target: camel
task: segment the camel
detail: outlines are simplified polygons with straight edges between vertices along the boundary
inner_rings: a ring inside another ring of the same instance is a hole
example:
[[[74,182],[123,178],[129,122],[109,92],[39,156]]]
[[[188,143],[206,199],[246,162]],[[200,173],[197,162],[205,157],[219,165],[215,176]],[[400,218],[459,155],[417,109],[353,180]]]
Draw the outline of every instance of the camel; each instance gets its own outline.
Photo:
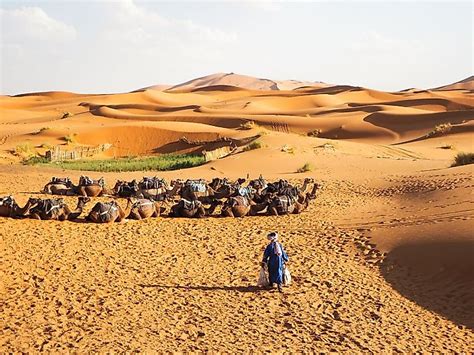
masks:
[[[139,220],[151,217],[158,217],[165,211],[165,207],[163,207],[161,202],[159,202],[147,199],[138,199],[132,206],[132,208],[127,218],[130,219],[134,219]]]
[[[79,197],[77,205],[75,210],[71,210],[67,205],[62,198],[58,199],[49,199],[39,200],[37,204],[31,209],[29,214],[30,218],[34,219],[43,220],[57,220],[61,221],[70,220],[74,220],[78,218],[83,211],[84,208],[87,203],[90,202],[90,198],[86,197]]]
[[[98,180],[93,180],[85,176],[81,176],[79,180],[79,186],[73,186],[73,190],[77,195],[82,196],[96,197],[101,195],[113,193],[114,192],[105,188],[105,182],[103,178],[101,178]]]
[[[230,185],[223,185],[217,190],[215,190],[204,182],[197,182],[188,180],[181,189],[181,198],[186,200],[193,201],[198,200],[206,204],[211,204],[215,199],[220,200],[232,196],[235,192],[236,188]]]
[[[216,200],[212,201],[211,205],[208,209],[204,207],[202,202],[198,200],[191,201],[183,199],[181,199],[178,203],[172,206],[170,211],[169,216],[174,217],[185,217],[189,218],[194,217],[199,218],[203,218],[212,214],[215,210],[217,206],[221,204],[221,202]]]
[[[23,217],[27,215],[29,211],[34,205],[38,203],[38,199],[30,197],[26,204],[21,208],[16,202],[12,196],[8,196],[6,197],[0,198],[0,217],[13,217],[11,218],[19,217]]]
[[[87,177],[81,176],[79,181],[79,185],[75,185],[67,178],[57,178],[53,177],[51,181],[47,184],[45,186],[41,192],[47,194],[59,195],[74,196],[74,195],[94,197],[107,194],[112,194],[115,192],[113,190],[111,191],[105,187],[105,183],[103,178],[97,180],[93,180]]]
[[[298,214],[302,212],[307,209],[311,200],[315,199],[317,190],[321,187],[319,184],[315,183],[311,193],[306,193],[303,199],[299,196],[297,197],[290,195],[278,195],[272,198],[267,209],[269,215],[273,215],[275,216],[287,214]]]
[[[137,196],[139,189],[138,183],[137,183],[135,179],[130,182],[118,180],[115,185],[113,189],[113,195],[115,196],[128,198],[129,197],[133,197]]]
[[[182,187],[181,183],[173,182],[170,190],[165,184],[161,187],[157,188],[153,188],[147,189],[141,188],[137,194],[147,199],[152,199],[156,201],[161,201],[172,198],[177,195]]]
[[[132,200],[128,197],[126,208],[124,209],[114,200],[107,203],[98,202],[92,209],[86,218],[86,220],[96,223],[106,223],[121,222],[129,215],[133,205]]]
[[[228,199],[224,204],[221,210],[221,216],[226,217],[241,217],[249,215],[253,216],[264,210],[268,204],[267,200],[261,203],[257,203],[253,201],[250,197],[242,196],[233,196]]]
[[[41,192],[45,194],[62,195],[66,195],[71,196],[75,194],[74,190],[74,186],[69,178],[61,178],[53,177],[51,181],[46,184]]]

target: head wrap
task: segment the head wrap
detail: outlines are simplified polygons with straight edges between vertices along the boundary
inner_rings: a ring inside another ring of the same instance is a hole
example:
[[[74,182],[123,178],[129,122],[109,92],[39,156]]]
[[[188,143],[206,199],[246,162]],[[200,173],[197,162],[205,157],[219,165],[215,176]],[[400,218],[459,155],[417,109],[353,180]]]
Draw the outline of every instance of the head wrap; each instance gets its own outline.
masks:
[[[267,238],[272,242],[273,246],[273,251],[275,255],[281,256],[282,254],[282,250],[280,245],[277,241],[278,237],[278,233],[276,232],[272,232],[267,235]]]
[[[278,238],[278,233],[276,232],[272,232],[267,235],[267,239],[271,240],[272,241],[276,241]]]

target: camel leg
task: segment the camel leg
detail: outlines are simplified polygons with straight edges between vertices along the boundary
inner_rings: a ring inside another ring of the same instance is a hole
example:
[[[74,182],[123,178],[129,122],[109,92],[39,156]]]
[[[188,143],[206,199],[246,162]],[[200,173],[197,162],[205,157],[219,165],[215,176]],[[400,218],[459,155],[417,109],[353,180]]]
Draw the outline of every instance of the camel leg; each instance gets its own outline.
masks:
[[[273,207],[269,207],[271,208],[268,208],[268,215],[271,216],[277,216],[279,215],[277,209]]]
[[[30,213],[29,217],[32,219],[41,220],[41,218],[39,214],[34,213]]]
[[[221,216],[226,217],[234,217],[234,215],[232,209],[229,208],[221,211]]]
[[[139,212],[135,211],[132,212],[131,211],[128,217],[130,219],[141,220],[142,218],[142,217]]]

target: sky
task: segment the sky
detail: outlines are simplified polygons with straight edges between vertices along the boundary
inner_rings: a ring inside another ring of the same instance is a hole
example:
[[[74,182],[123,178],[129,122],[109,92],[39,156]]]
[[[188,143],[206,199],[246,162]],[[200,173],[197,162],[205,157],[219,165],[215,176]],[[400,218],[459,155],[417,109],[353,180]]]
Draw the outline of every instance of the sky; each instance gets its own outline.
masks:
[[[8,95],[40,91],[69,91],[83,93],[103,93],[126,92],[157,84],[175,84],[217,72],[230,72],[277,80],[321,81],[334,84],[348,84],[388,91],[395,91],[413,87],[432,88],[463,79],[473,74],[473,2],[439,1],[289,1],[258,0],[252,1],[151,1],[129,0],[106,1],[82,0],[42,1],[0,0],[0,94]]]

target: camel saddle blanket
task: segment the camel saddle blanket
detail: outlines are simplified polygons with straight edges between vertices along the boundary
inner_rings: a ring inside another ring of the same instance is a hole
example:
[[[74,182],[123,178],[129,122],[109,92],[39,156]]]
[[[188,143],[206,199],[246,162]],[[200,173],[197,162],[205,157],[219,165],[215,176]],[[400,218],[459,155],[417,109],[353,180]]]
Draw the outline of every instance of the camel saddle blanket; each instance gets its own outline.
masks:
[[[103,222],[107,221],[107,215],[118,209],[118,205],[115,201],[111,201],[113,202],[101,203],[102,202],[97,203],[97,210],[94,206],[94,208],[99,214],[99,219]]]
[[[40,212],[44,212],[46,216],[51,217],[56,210],[62,208],[64,205],[64,200],[62,199],[45,199],[40,201],[39,201],[37,205],[31,209],[31,212],[36,213]]]
[[[241,196],[246,197],[250,197],[250,195],[255,191],[250,187],[240,187],[237,191],[238,195]]]
[[[87,176],[81,176],[79,180],[79,185],[82,186],[88,186],[95,185],[104,186],[105,184],[105,182],[103,178],[101,178],[98,180],[94,180]]]
[[[58,177],[52,177],[51,182],[51,183],[56,184],[63,184],[67,186],[72,184],[70,178],[66,177],[62,178]]]
[[[158,189],[166,185],[164,179],[162,179],[155,177],[143,177],[139,184],[140,188],[145,190],[152,189]]]
[[[202,182],[192,182],[188,184],[187,184],[192,192],[206,192],[206,184]]]
[[[286,212],[290,211],[289,210],[289,206],[293,205],[296,201],[292,196],[277,196],[276,199],[276,205],[279,211]]]
[[[199,200],[191,201],[185,199],[181,199],[178,204],[180,208],[187,210],[192,210],[201,206],[202,204]]]
[[[5,197],[0,198],[0,206],[6,206],[12,208],[17,204],[12,196],[7,196]]]

